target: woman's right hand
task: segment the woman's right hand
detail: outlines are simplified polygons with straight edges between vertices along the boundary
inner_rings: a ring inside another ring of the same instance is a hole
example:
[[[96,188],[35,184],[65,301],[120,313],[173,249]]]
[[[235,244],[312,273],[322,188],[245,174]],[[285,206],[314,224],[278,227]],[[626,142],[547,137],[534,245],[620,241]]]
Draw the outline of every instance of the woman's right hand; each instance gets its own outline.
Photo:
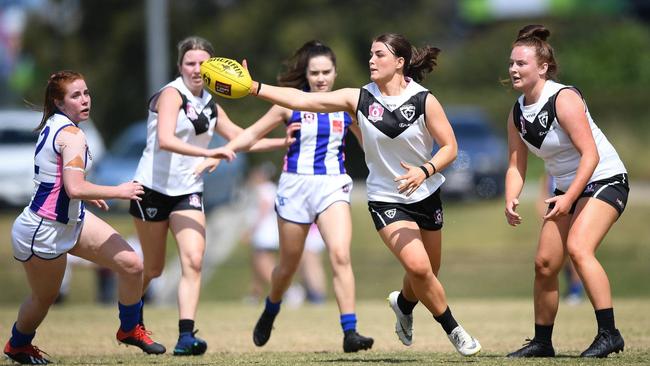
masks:
[[[287,147],[291,145],[296,141],[295,132],[301,129],[301,122],[295,122],[290,124],[286,127],[285,145],[287,146]]]
[[[522,221],[521,217],[516,211],[519,204],[518,197],[513,199],[506,199],[505,214],[507,221],[511,226],[515,226],[519,225]]]
[[[119,192],[116,198],[128,200],[134,200],[141,201],[142,199],[140,196],[144,194],[144,189],[141,183],[133,181],[129,181],[131,182],[126,182],[121,184],[117,186]]]
[[[223,159],[227,160],[229,162],[236,158],[236,154],[235,152],[228,148],[223,147],[219,147],[219,148],[208,149],[206,156],[206,157],[210,158]]]

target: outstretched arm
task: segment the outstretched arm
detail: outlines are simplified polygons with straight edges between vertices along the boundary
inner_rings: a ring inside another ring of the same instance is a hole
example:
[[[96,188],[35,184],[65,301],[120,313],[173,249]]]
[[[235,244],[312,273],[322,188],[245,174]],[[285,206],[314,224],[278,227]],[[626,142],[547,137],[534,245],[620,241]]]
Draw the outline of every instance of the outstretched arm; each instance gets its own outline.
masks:
[[[279,117],[281,113],[273,108],[264,116],[247,129],[245,130],[233,122],[222,108],[218,105],[219,121],[216,126],[216,131],[230,142],[223,147],[228,150],[237,151],[249,151],[256,152],[267,151],[286,147],[286,142],[284,138],[262,138],[283,120]],[[235,146],[236,150],[230,147]],[[270,114],[269,118],[264,118]],[[244,133],[245,135],[240,138]]]
[[[332,112],[345,111],[351,114],[355,114],[360,93],[360,89],[354,88],[346,88],[328,92],[304,92],[294,88],[273,86],[268,84],[261,84],[255,80],[251,89],[251,94],[260,98],[281,106],[294,110],[302,110],[306,111],[327,113]]]

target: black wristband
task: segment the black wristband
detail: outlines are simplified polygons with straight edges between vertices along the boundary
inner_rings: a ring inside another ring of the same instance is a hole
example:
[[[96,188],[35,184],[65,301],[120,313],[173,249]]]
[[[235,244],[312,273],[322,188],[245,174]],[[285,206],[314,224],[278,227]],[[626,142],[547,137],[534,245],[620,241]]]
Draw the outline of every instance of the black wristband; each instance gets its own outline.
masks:
[[[430,177],[430,175],[427,169],[422,165],[423,166],[419,166],[419,168],[423,171],[425,175],[425,179]]]
[[[261,91],[262,83],[260,82],[258,82],[257,90],[255,95],[257,95],[255,96],[259,95],[260,89]]]
[[[433,169],[433,171],[432,175],[437,173],[437,170],[435,166],[431,161],[427,161],[425,164],[427,163],[430,164]]]

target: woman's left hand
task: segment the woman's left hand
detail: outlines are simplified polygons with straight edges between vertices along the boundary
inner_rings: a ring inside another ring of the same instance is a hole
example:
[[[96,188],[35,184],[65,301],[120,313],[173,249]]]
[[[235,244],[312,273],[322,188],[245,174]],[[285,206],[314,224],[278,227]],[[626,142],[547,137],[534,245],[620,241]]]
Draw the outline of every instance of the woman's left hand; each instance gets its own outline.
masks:
[[[572,206],[573,201],[568,198],[565,194],[548,198],[544,202],[547,204],[554,203],[555,205],[547,214],[543,216],[543,220],[553,220],[560,217],[568,214]]]
[[[398,192],[404,194],[408,197],[423,183],[426,178],[425,173],[417,166],[413,166],[402,161],[401,160],[400,165],[408,171],[404,175],[396,177],[394,181],[400,184],[397,186]]]

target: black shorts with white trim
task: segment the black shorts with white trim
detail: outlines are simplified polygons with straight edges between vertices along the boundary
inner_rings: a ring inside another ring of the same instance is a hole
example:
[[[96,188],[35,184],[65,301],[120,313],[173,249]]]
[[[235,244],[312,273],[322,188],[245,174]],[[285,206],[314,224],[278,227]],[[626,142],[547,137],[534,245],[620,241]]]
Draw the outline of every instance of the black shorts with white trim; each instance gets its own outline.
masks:
[[[576,202],[574,202],[569,213],[574,214],[578,200],[584,197],[592,197],[598,199],[607,203],[616,209],[620,216],[623,212],[627,204],[629,192],[630,188],[629,189],[628,177],[626,173],[623,173],[604,179],[591,182],[587,185]],[[557,189],[554,192],[555,195],[562,195],[566,193]],[[548,208],[549,211],[554,208],[555,204],[551,203]]]
[[[421,229],[435,231],[440,230],[443,225],[443,214],[442,203],[440,197],[440,188],[428,197],[421,201],[410,204],[393,203],[389,202],[371,201],[368,202],[368,208],[376,228],[376,230],[380,230],[392,223],[399,221],[411,221],[416,223]]]
[[[188,210],[196,210],[203,211],[203,207],[202,192],[198,192],[176,196],[169,196],[146,187],[143,188],[145,192],[141,201],[131,200],[130,205],[129,212],[133,217],[141,219],[144,221],[163,221],[168,220],[170,215],[173,211]]]

